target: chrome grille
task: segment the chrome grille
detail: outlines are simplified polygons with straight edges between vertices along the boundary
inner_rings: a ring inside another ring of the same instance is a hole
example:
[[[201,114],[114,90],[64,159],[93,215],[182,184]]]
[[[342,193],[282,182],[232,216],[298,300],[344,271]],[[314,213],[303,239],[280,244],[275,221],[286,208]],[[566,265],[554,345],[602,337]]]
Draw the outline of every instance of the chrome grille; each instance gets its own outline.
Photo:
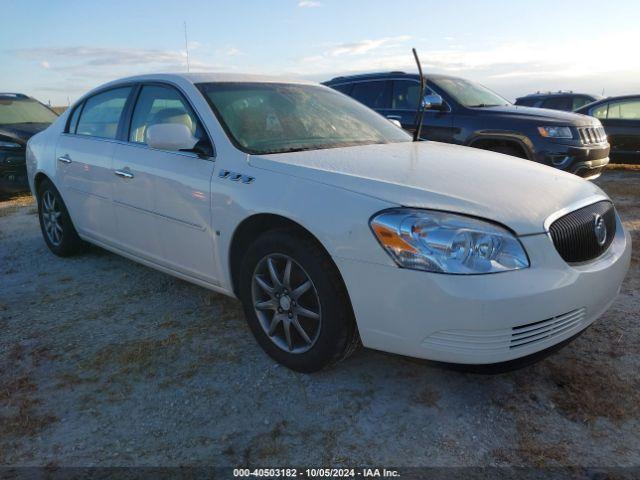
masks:
[[[616,225],[615,210],[613,204],[608,201],[601,201],[574,211],[555,220],[549,227],[549,234],[560,256],[568,263],[576,263],[588,261],[596,258],[606,251],[612,242],[616,232]],[[599,243],[595,226],[596,221],[600,216],[604,222],[605,229],[604,241]]]
[[[586,308],[581,308],[556,317],[512,328],[512,334],[511,338],[510,349],[521,347],[537,342],[545,340],[573,329],[581,323],[585,316]]]
[[[593,144],[602,143],[606,141],[607,137],[603,127],[599,126],[600,127],[578,127],[577,129],[580,137],[580,141],[584,144]]]

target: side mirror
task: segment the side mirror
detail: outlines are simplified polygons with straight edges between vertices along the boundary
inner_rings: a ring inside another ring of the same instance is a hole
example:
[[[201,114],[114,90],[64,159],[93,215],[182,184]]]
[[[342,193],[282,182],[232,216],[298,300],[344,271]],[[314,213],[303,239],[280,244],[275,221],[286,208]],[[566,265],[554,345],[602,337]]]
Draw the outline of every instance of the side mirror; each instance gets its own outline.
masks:
[[[400,128],[402,128],[400,121],[394,118],[388,118],[389,121],[396,126]]]
[[[443,100],[441,96],[437,94],[432,94],[428,95],[424,95],[422,105],[425,110],[429,109],[432,110],[441,110],[443,106]]]
[[[146,135],[146,142],[149,147],[162,150],[176,151],[185,150],[192,150],[197,143],[197,139],[192,135],[190,130],[186,125],[174,123],[166,123],[152,125],[147,128]]]

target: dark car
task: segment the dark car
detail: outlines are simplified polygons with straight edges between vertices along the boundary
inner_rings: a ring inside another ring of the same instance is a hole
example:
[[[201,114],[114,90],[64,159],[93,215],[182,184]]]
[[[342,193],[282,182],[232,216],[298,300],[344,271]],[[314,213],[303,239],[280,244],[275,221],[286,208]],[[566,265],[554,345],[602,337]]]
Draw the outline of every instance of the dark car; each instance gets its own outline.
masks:
[[[429,103],[425,112],[421,138],[481,148],[528,159],[574,173],[586,178],[595,178],[609,161],[609,148],[604,131],[599,121],[582,115],[545,109],[516,106],[482,85],[460,78],[441,75],[428,75],[427,80],[427,99]],[[360,101],[390,119],[398,121],[403,128],[413,132],[419,93],[419,75],[400,72],[393,72],[333,78],[325,84]]]
[[[515,105],[566,111],[574,111],[585,105],[603,98],[602,96],[588,94],[569,92],[560,92],[549,92],[543,93],[539,92],[522,97],[516,98]]]
[[[622,163],[640,163],[640,95],[630,95],[628,96],[610,97],[585,106],[578,110],[579,113],[590,115],[600,120],[604,127],[611,147],[611,161]]]
[[[0,93],[0,194],[13,193],[28,189],[28,185],[26,176],[25,151],[26,143],[32,136],[48,127],[58,117],[51,109],[34,99],[20,93]]]

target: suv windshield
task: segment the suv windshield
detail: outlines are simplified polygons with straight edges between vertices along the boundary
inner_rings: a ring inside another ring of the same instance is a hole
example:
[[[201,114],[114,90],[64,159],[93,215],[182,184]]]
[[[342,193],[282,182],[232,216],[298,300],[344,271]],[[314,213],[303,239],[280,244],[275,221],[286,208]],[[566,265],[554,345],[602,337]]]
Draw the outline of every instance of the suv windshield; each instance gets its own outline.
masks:
[[[50,124],[57,118],[56,114],[40,103],[32,99],[26,98],[17,98],[2,96],[0,99],[0,125],[32,123],[43,123]]]
[[[410,136],[383,117],[348,97],[328,88],[310,85],[267,83],[207,83],[198,85],[227,133],[236,146],[247,153],[260,154],[278,153],[384,143],[407,142],[412,140]]]
[[[457,102],[466,107],[485,107],[509,105],[510,102],[480,84],[474,83],[467,80],[456,78],[437,78],[428,80],[435,84],[456,100]]]

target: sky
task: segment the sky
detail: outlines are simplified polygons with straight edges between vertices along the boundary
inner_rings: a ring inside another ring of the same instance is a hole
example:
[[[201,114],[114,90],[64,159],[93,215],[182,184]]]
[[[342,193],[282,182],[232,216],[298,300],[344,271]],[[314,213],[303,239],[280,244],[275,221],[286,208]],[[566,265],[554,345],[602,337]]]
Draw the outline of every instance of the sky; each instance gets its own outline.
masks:
[[[64,105],[106,81],[138,73],[187,71],[187,47],[190,71],[239,72],[289,76],[321,81],[345,74],[391,70],[416,71],[410,48],[416,47],[426,72],[452,74],[481,82],[511,100],[528,93],[561,89],[609,95],[640,93],[640,25],[640,1],[542,0],[413,1],[353,0],[239,0],[217,1],[195,0],[0,0],[3,22],[0,32],[0,91],[25,93],[53,105]]]

